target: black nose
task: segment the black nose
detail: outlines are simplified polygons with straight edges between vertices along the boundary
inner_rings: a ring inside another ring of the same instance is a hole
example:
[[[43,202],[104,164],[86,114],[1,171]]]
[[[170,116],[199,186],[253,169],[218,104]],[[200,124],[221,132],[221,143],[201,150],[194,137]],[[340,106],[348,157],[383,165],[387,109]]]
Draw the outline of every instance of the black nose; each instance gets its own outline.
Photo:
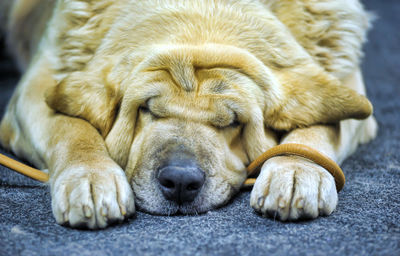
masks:
[[[184,202],[189,202],[193,201],[200,191],[204,183],[205,179],[205,174],[201,169],[196,166],[190,165],[183,166],[177,165],[169,165],[160,169],[157,177],[160,185],[160,188],[165,198],[168,200],[174,201],[180,204]]]

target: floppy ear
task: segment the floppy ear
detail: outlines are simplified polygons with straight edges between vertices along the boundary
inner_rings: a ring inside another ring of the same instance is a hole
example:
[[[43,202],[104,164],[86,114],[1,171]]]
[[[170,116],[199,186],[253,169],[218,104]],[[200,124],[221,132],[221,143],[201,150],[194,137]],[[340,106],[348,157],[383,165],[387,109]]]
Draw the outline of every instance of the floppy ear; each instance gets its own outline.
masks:
[[[263,122],[262,113],[256,113],[262,111],[257,111],[256,107],[255,110],[252,114],[254,115],[250,117],[249,121],[244,127],[242,133],[244,146],[248,157],[250,162],[254,161],[260,155],[270,148],[277,145],[278,139],[276,133],[271,130],[265,126]]]
[[[372,114],[372,106],[366,97],[359,94],[355,91],[342,85],[339,80],[329,74],[316,64],[307,64],[300,67],[272,71],[280,83],[282,90],[279,100],[275,100],[265,112],[265,121],[266,125],[278,130],[290,130],[295,128],[308,126],[319,123],[334,123],[349,118],[364,119]]]
[[[86,120],[99,130],[99,131],[104,138],[109,131],[113,123],[117,110],[120,97],[115,86],[109,85],[102,79],[98,77],[94,77],[84,72],[74,72],[64,79],[54,87],[47,91],[45,96],[47,104],[52,108],[57,111],[67,115],[81,118]]]

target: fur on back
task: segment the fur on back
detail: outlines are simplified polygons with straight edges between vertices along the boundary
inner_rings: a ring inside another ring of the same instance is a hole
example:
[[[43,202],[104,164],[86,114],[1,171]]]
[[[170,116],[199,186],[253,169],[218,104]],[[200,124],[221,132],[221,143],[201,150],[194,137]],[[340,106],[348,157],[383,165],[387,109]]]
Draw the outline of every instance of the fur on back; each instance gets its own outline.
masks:
[[[243,1],[218,1],[214,0],[198,1],[145,1],[121,0],[117,2],[108,0],[91,1],[87,0],[70,0],[68,1],[58,1],[47,36],[56,46],[52,55],[57,73],[61,78],[71,72],[83,69],[91,59],[102,43],[107,49],[106,40],[109,28],[117,23],[127,22],[127,28],[136,30],[137,38],[122,38],[126,42],[119,47],[139,47],[144,44],[161,43],[199,44],[204,43],[228,43],[248,50],[266,64],[271,64],[279,68],[295,65],[308,54],[327,71],[341,79],[347,76],[358,66],[361,55],[361,47],[365,37],[369,22],[369,14],[365,12],[358,1],[351,0],[329,1],[301,0]],[[186,24],[185,29],[181,31],[174,31],[174,28],[182,27],[182,23]],[[274,20],[273,26],[264,26],[268,20]],[[160,33],[161,29],[165,27],[165,33]],[[136,23],[132,23],[132,15]],[[29,58],[21,60],[27,62]]]

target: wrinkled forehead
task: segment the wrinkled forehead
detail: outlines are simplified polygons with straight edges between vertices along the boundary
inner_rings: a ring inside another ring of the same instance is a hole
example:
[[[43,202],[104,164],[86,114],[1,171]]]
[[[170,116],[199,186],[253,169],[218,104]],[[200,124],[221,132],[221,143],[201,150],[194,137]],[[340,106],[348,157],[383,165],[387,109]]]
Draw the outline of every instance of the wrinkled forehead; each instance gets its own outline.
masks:
[[[244,79],[234,72],[234,71],[222,68],[195,68],[190,72],[182,70],[187,73],[182,75],[183,77],[176,78],[169,70],[154,70],[161,81],[156,82],[160,93],[156,96],[148,99],[147,104],[154,114],[164,117],[174,117],[187,119],[200,122],[209,122],[218,126],[225,126],[232,122],[238,115],[242,116],[246,110],[246,100],[248,93],[243,88],[250,85],[241,83],[248,83],[251,81],[239,81]]]

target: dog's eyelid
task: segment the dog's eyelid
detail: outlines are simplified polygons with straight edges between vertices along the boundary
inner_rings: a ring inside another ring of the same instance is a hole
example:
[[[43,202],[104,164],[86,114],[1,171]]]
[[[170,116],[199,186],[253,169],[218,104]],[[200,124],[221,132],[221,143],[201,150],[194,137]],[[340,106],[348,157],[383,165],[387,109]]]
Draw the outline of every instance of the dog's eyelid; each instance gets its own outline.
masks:
[[[151,115],[151,112],[149,108],[149,104],[150,98],[148,99],[139,106],[139,111],[143,112],[144,113],[150,113]]]
[[[139,110],[145,113],[149,113],[150,111],[147,105],[140,105],[139,108]]]
[[[157,119],[161,118],[161,116],[159,116],[153,113],[148,107],[149,106],[145,106],[141,105],[143,106],[139,106],[139,112],[140,110],[143,114],[150,115],[151,115],[152,118]]]
[[[150,101],[152,100],[152,97],[151,97],[147,99],[141,104],[140,104],[139,108],[144,111],[147,112],[151,112],[150,109],[150,107],[149,107],[151,103]]]
[[[154,118],[159,119],[157,118],[161,118],[162,117],[158,115],[151,111],[150,107],[149,106],[149,105],[151,98],[148,99],[143,103],[139,106],[139,111],[140,111],[145,114],[149,114]]]
[[[234,117],[232,121],[232,122],[227,125],[221,126],[217,125],[213,125],[219,129],[236,128],[240,126],[241,126],[242,123],[240,122],[238,117],[236,113],[234,111],[233,115],[234,113]]]
[[[238,116],[236,112],[234,112],[234,117],[233,121],[227,126],[230,127],[235,128],[241,125],[240,121],[239,120]]]
[[[139,110],[143,111],[144,112],[148,112],[150,111],[148,105],[149,99],[146,100],[146,101],[139,105]]]
[[[241,124],[238,120],[234,120],[230,125],[229,123],[229,127],[231,127],[235,128],[241,125]]]

